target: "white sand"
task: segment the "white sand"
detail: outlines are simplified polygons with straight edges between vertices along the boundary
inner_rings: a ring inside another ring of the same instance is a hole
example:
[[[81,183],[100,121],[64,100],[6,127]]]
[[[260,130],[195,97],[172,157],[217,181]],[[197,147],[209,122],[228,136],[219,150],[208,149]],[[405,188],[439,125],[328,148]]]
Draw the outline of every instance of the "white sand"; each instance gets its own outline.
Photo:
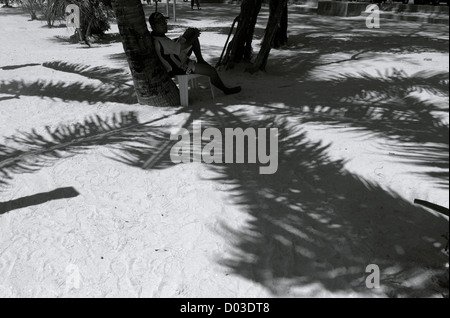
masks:
[[[255,165],[170,164],[167,151],[161,160],[145,171],[139,167],[150,155],[145,151],[137,161],[123,147],[131,144],[133,135],[120,134],[125,140],[114,148],[97,141],[85,149],[76,146],[77,155],[61,149],[60,158],[51,157],[45,165],[38,163],[34,172],[11,171],[0,193],[0,207],[8,207],[7,202],[71,186],[79,195],[11,209],[0,214],[0,297],[439,297],[448,290],[439,285],[446,280],[448,256],[444,251],[445,239],[440,236],[448,231],[448,218],[414,203],[414,199],[426,200],[448,208],[448,143],[431,134],[428,117],[414,125],[400,126],[411,122],[408,103],[396,97],[386,107],[406,104],[381,122],[374,117],[352,116],[348,108],[356,91],[354,78],[367,74],[375,81],[385,79],[395,69],[403,71],[404,78],[413,78],[420,71],[449,73],[448,51],[426,49],[410,51],[391,52],[386,42],[393,34],[416,45],[439,34],[448,40],[448,26],[383,21],[379,43],[367,42],[367,48],[379,47],[351,59],[353,55],[365,49],[365,42],[358,38],[353,51],[351,42],[356,36],[371,35],[363,20],[323,17],[300,13],[294,5],[290,9],[290,46],[285,50],[272,50],[266,73],[247,74],[240,68],[220,72],[226,82],[242,85],[243,92],[227,97],[217,91],[213,102],[206,91],[193,91],[193,105],[207,108],[199,115],[204,125],[238,127],[240,120],[256,127],[267,128],[265,121],[271,113],[277,115],[276,127],[286,119],[289,136],[280,141],[279,169],[275,175],[260,176]],[[132,93],[129,87],[47,67],[50,62],[124,70],[123,80],[132,84],[121,43],[95,44],[91,47],[55,41],[56,36],[68,37],[72,33],[65,28],[48,29],[42,21],[32,21],[18,9],[0,9],[0,145],[24,150],[25,144],[6,139],[22,132],[48,136],[45,127],[69,126],[96,115],[107,121],[122,112],[134,112],[141,123],[168,116],[147,126],[166,133],[158,142],[151,131],[147,133],[147,151],[160,152],[171,131],[185,122],[190,114],[186,112],[175,114],[181,107],[161,108],[129,103]],[[170,33],[175,37],[188,25],[199,26],[206,59],[214,65],[221,53],[232,20],[239,13],[239,7],[220,4],[204,5],[201,12],[187,10],[189,3],[180,3],[178,19]],[[448,93],[440,95],[412,85],[412,89],[403,97],[414,96],[435,106],[432,117],[448,126]],[[381,271],[380,289],[367,289],[365,267],[376,263]],[[27,168],[40,157],[28,152],[21,162]],[[372,104],[373,110],[396,94],[391,92],[384,96],[378,91],[381,100]],[[255,52],[266,22],[262,18],[258,23]],[[392,81],[393,92],[405,89],[405,83]],[[134,161],[137,167],[118,161],[119,155]],[[367,91],[379,87],[364,81]],[[330,80],[345,75],[351,80]],[[117,26],[113,24],[110,34],[117,34]],[[364,107],[374,101],[369,99],[360,103]],[[408,129],[415,139],[406,140]],[[147,15],[153,7],[145,6]]]

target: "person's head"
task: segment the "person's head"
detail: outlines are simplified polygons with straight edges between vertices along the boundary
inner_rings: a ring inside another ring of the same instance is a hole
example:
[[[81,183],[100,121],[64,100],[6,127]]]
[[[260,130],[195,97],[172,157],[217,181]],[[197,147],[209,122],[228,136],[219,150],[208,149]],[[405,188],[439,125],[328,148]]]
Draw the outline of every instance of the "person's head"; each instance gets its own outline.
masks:
[[[149,20],[150,25],[153,31],[157,32],[158,33],[166,33],[168,30],[167,24],[167,20],[168,18],[163,15],[163,14],[159,12],[155,12],[150,15]]]

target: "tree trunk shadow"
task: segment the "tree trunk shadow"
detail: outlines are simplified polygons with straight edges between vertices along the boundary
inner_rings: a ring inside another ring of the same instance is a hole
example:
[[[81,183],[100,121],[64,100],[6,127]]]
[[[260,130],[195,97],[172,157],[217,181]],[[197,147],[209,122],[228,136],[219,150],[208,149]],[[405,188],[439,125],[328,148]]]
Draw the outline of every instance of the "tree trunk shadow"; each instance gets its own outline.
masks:
[[[14,210],[22,208],[41,204],[49,201],[67,198],[77,197],[80,194],[72,187],[65,187],[63,188],[59,188],[49,192],[45,192],[36,194],[5,202],[0,202],[0,215],[8,212]]]

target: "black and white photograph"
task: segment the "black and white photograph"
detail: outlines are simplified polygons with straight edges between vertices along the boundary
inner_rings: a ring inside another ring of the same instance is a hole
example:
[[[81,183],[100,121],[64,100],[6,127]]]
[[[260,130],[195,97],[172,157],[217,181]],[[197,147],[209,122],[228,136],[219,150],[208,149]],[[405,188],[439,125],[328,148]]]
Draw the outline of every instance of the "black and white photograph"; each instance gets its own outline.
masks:
[[[319,298],[449,298],[449,1],[433,0],[0,0],[0,298],[113,298],[170,299],[179,301],[166,308],[178,313],[277,313],[276,300]]]

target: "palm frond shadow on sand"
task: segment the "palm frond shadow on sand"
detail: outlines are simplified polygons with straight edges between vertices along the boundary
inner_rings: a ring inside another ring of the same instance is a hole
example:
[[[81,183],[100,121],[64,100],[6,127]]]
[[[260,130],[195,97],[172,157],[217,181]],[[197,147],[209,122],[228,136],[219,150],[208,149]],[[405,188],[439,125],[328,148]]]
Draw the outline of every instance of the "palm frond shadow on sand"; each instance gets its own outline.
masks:
[[[82,82],[76,82],[68,83],[61,81],[56,82],[47,80],[38,80],[34,82],[29,82],[22,80],[0,81],[0,93],[13,95],[17,97],[24,96],[39,96],[43,98],[60,99],[64,101],[76,101],[81,102],[85,101],[91,104],[106,102],[115,102],[127,104],[136,104],[137,100],[133,85],[128,83],[131,79],[130,75],[119,69],[115,69],[103,67],[95,67],[79,64],[73,64],[60,61],[49,62],[43,63],[43,67],[50,68],[62,72],[78,74],[87,78],[99,80],[102,83],[98,85],[87,85]]]
[[[126,72],[122,69],[117,69],[105,67],[93,67],[88,65],[82,64],[77,64],[69,63],[62,61],[43,62],[43,66],[52,69],[63,72],[71,73],[81,75],[92,79],[96,79],[100,81],[105,84],[112,84],[116,83],[122,85],[126,85],[130,86],[127,82],[131,81],[131,77],[129,73]]]
[[[166,137],[163,133],[164,128],[148,126],[149,123],[139,123],[135,112],[116,114],[109,118],[102,118],[98,116],[91,116],[84,121],[70,125],[62,125],[53,130],[46,126],[46,133],[39,133],[35,130],[28,132],[18,132],[12,136],[6,137],[7,145],[0,145],[0,186],[6,186],[13,178],[14,174],[31,173],[39,170],[44,167],[53,165],[56,161],[85,152],[93,147],[105,146],[113,149],[125,147],[126,143],[153,142],[154,148]]]
[[[318,285],[331,292],[367,292],[365,281],[367,264],[377,264],[383,271],[383,292],[392,297],[431,296],[441,289],[436,282],[445,272],[445,263],[448,257],[443,251],[445,240],[440,236],[448,230],[448,221],[442,217],[436,216],[390,192],[345,170],[343,161],[331,160],[328,155],[329,145],[311,142],[300,129],[296,129],[286,122],[278,122],[273,117],[266,120],[256,119],[243,112],[220,109],[202,109],[191,116],[183,127],[192,132],[194,120],[201,119],[203,129],[212,127],[221,130],[223,137],[225,128],[246,128],[275,127],[279,129],[279,170],[273,175],[260,175],[258,164],[213,164],[207,165],[221,176],[214,181],[231,187],[228,191],[230,203],[240,206],[250,217],[250,221],[240,230],[223,223],[217,233],[232,239],[231,253],[217,257],[217,261],[230,271],[263,285],[268,288],[276,295]],[[141,167],[155,146],[150,142],[141,147],[121,148],[122,158],[117,160],[136,167]],[[149,169],[167,168],[173,164],[170,158],[170,148],[176,141],[160,143],[159,153]],[[423,277],[423,268],[429,268],[434,272],[418,286],[410,286],[401,282]],[[202,140],[203,146],[210,141]]]
[[[114,43],[118,43],[121,42],[121,38],[119,33],[107,33],[109,34],[99,35],[94,35],[94,36],[90,38],[90,45],[94,44],[95,45],[106,45]],[[73,34],[75,35],[67,36],[55,36],[52,40],[53,42],[60,43],[75,44],[79,45],[80,43],[79,38],[77,34]]]
[[[168,168],[174,165],[170,157],[171,149],[179,140],[170,140],[171,134],[169,130],[175,127],[158,127],[158,133],[148,138],[148,136],[143,136],[143,138],[135,139],[133,143],[123,143],[117,149],[116,155],[110,159],[138,168],[145,169],[163,169]],[[187,108],[181,108],[178,112],[188,113],[190,115],[185,122],[177,129],[189,129],[194,121],[202,118],[205,110],[200,107],[191,107]]]
[[[250,216],[250,220],[243,229],[234,229],[224,223],[219,231],[222,235],[233,236],[230,254],[218,257],[218,261],[234,273],[268,287],[275,295],[315,286],[333,292],[365,291],[365,269],[368,264],[377,264],[382,271],[382,283],[388,296],[427,296],[435,294],[437,286],[431,276],[423,277],[423,268],[441,272],[448,258],[442,251],[443,241],[440,235],[449,230],[447,220],[432,214],[392,193],[345,170],[343,161],[329,159],[327,145],[311,142],[301,130],[294,129],[291,125],[312,122],[334,125],[345,124],[355,129],[364,129],[367,133],[410,142],[399,146],[406,151],[417,143],[432,142],[435,148],[417,148],[425,158],[431,150],[445,168],[445,156],[441,152],[449,143],[444,141],[447,127],[436,120],[432,113],[441,109],[437,105],[418,102],[417,110],[410,111],[407,105],[394,102],[376,103],[364,108],[368,101],[354,96],[367,94],[355,88],[359,80],[353,80],[354,75],[344,75],[332,80],[300,81],[295,70],[290,70],[286,87],[295,94],[248,92],[253,101],[242,100],[268,111],[265,115],[288,116],[299,119],[295,124],[270,120],[266,122],[245,113],[232,113],[225,108],[214,113],[202,112],[200,116],[192,114],[190,121],[201,118],[205,127],[278,127],[280,139],[278,172],[273,175],[260,175],[257,165],[235,164],[217,164],[208,166],[220,174],[216,181],[232,186],[229,196],[232,203],[240,205]],[[137,125],[135,120],[113,129],[114,133],[75,144],[64,155],[70,155],[94,145],[110,145],[121,154],[120,161],[132,166],[141,167],[154,152],[161,152],[149,168],[165,168],[172,165],[166,148],[167,132],[163,128]],[[418,79],[385,83],[375,78],[362,79],[364,89],[374,95],[398,97],[398,88],[403,92],[400,96],[405,97],[406,88],[416,84]],[[38,165],[34,163],[36,152],[33,159],[16,162],[11,166],[0,166],[6,176],[36,170],[49,158],[44,150],[49,149],[50,160],[59,158],[53,146],[54,138],[38,146],[43,152]],[[26,139],[16,141],[23,146],[19,148],[1,147],[4,158],[20,157],[20,152],[28,144]],[[33,134],[28,141],[36,146],[43,136]],[[436,83],[431,86],[439,92],[449,93]],[[386,110],[378,122],[375,114],[383,113],[384,105]],[[307,78],[311,68],[306,67],[303,79]],[[420,286],[408,284],[412,281],[421,281]],[[417,156],[418,164],[428,164]],[[391,90],[387,84],[398,85]],[[331,90],[338,95],[325,94]],[[420,107],[425,107],[423,113],[418,112]],[[267,84],[260,78],[262,87]],[[444,77],[437,76],[438,83]],[[277,103],[286,107],[276,107]],[[343,116],[335,116],[342,111]]]
[[[285,123],[275,123],[272,119],[265,122],[229,112],[225,109],[208,115],[208,111],[193,111],[188,123],[200,117],[205,127],[278,127],[280,134],[279,159],[278,173],[271,175],[260,175],[257,166],[241,164],[209,165],[222,176],[215,181],[230,184],[233,188],[229,194],[233,203],[240,205],[253,218],[241,232],[223,224],[221,234],[235,236],[232,253],[217,260],[237,274],[268,287],[274,294],[312,284],[320,284],[329,291],[364,291],[365,266],[374,263],[390,272],[384,276],[384,284],[392,296],[428,295],[436,287],[431,280],[425,280],[421,286],[412,288],[396,285],[402,277],[418,277],[424,265],[439,271],[446,259],[438,246],[441,242],[439,235],[445,232],[447,225],[443,220],[430,214],[395,195],[343,170],[343,162],[329,160],[327,153],[328,146],[308,141],[301,131],[295,131]],[[152,127],[138,121],[135,113],[128,113],[114,119],[91,118],[84,123],[47,132],[50,137],[35,132],[19,134],[11,137],[11,141],[21,146],[16,148],[1,146],[0,173],[7,178],[16,173],[32,172],[63,157],[75,154],[100,145],[111,147],[123,155],[118,160],[130,165],[141,167],[144,160],[154,153],[160,151],[167,140],[167,130],[162,127]],[[167,150],[151,168],[165,168],[172,165]],[[392,231],[385,224],[396,224],[397,231]]]
[[[429,296],[436,292],[435,277],[427,277],[420,286],[411,287],[401,282],[423,276],[423,267],[430,268],[443,275],[448,257],[443,251],[445,240],[440,236],[448,231],[448,222],[445,218],[433,215],[392,193],[345,170],[343,161],[331,160],[328,155],[328,145],[311,142],[302,131],[285,122],[274,123],[273,118],[264,122],[240,115],[218,111],[216,115],[211,117],[208,126],[215,127],[279,127],[279,170],[273,175],[261,175],[257,164],[227,164],[210,166],[221,175],[216,181],[233,187],[229,194],[231,202],[240,205],[250,216],[250,221],[241,229],[236,229],[224,224],[220,233],[227,236],[233,233],[234,248],[228,256],[219,258],[219,262],[237,274],[262,284],[272,290],[273,294],[282,294],[318,285],[332,292],[347,291],[366,292],[365,269],[368,264],[377,264],[382,270],[384,292],[391,297]],[[221,115],[221,123],[216,119]]]
[[[246,100],[240,102],[251,105],[265,116],[289,118],[289,125],[280,124],[279,169],[275,175],[260,175],[254,165],[233,165],[213,166],[223,177],[217,181],[234,185],[233,203],[241,204],[251,217],[248,226],[238,230],[224,224],[222,234],[235,233],[235,248],[228,257],[219,258],[221,263],[235,273],[269,287],[276,294],[284,294],[305,288],[311,290],[324,288],[330,291],[366,291],[364,270],[368,264],[377,264],[382,271],[383,293],[390,297],[427,297],[438,292],[448,296],[448,271],[444,268],[449,256],[443,250],[447,240],[440,236],[448,232],[448,219],[434,215],[371,182],[345,171],[343,162],[330,160],[326,146],[309,141],[304,134],[292,130],[292,125],[301,126],[306,123],[315,123],[329,130],[355,130],[363,138],[382,138],[388,142],[382,146],[386,152],[397,152],[403,155],[392,159],[423,166],[425,175],[441,187],[448,190],[448,126],[440,118],[439,113],[448,112],[448,106],[418,97],[417,92],[448,99],[448,72],[420,72],[410,75],[396,69],[379,70],[377,76],[364,72],[336,74],[335,68],[332,76],[315,78],[319,71],[327,71],[329,66],[353,62],[362,63],[385,58],[381,53],[395,53],[448,52],[448,40],[425,40],[412,32],[410,37],[397,37],[401,45],[391,45],[380,38],[364,39],[358,47],[358,37],[345,41],[332,38],[341,36],[340,32],[330,35],[309,37],[301,34],[298,42],[290,37],[296,52],[280,51],[269,58],[267,69],[269,74],[259,74],[258,78],[243,75],[244,80],[260,81],[260,87],[271,87],[271,91],[248,91]],[[222,116],[218,114],[214,117],[229,121],[224,125],[241,127],[246,114],[235,116]],[[247,119],[248,125],[258,127],[270,127],[270,121],[265,124]],[[436,270],[436,276],[424,274],[424,268]],[[407,282],[422,279],[420,285],[413,286]],[[349,56],[329,56],[335,52],[344,52]]]
[[[441,115],[448,112],[448,104],[437,104],[432,100],[426,100],[418,94],[433,97],[448,98],[448,72],[418,72],[409,76],[400,71],[393,69],[377,75],[360,72],[356,74],[342,74],[319,80],[307,80],[308,73],[299,79],[295,71],[278,81],[277,85],[271,90],[272,94],[261,91],[248,93],[254,97],[251,102],[267,115],[290,117],[300,125],[307,123],[315,123],[324,127],[328,130],[345,131],[357,131],[362,138],[382,138],[386,141],[380,146],[385,153],[394,153],[399,156],[390,158],[402,162],[408,162],[430,168],[423,172],[427,177],[448,188],[449,146],[449,125],[441,120]],[[272,82],[274,78],[262,76],[261,81]],[[273,98],[280,95],[280,99]]]
[[[60,99],[67,102],[68,101],[88,102],[91,104],[102,102],[118,102],[126,104],[135,104],[137,101],[134,94],[134,89],[130,87],[121,88],[115,87],[101,87],[90,85],[85,85],[84,83],[80,82],[68,84],[64,82],[60,82],[38,81],[31,83],[21,80],[14,80],[10,81],[4,81],[0,82],[0,93],[7,94],[11,94],[17,96],[37,96],[46,97],[52,99]]]

